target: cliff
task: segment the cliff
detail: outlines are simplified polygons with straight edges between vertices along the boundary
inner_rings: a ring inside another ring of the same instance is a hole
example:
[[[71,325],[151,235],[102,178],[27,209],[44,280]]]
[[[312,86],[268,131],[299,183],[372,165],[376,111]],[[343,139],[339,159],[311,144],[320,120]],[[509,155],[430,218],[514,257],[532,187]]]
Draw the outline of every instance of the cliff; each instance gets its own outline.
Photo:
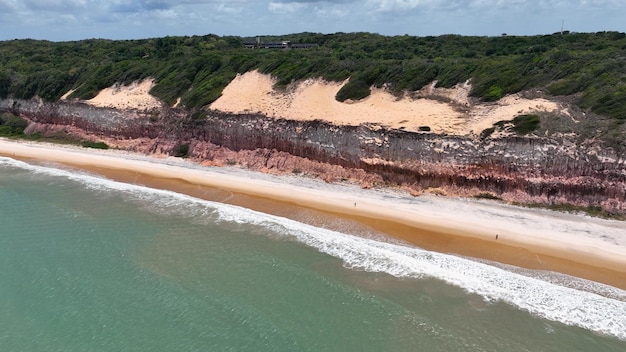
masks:
[[[518,203],[571,204],[625,215],[626,87],[625,33],[601,32],[529,36],[471,37],[443,35],[438,37],[384,36],[366,33],[294,34],[281,38],[296,43],[316,43],[306,50],[246,49],[242,38],[213,36],[172,37],[127,41],[93,40],[57,43],[28,40],[0,41],[0,109],[28,119],[27,134],[74,141],[103,141],[112,147],[145,153],[183,156],[214,165],[235,164],[268,172],[305,174],[330,181],[345,180],[366,186],[399,185],[415,195],[423,192],[495,198]],[[20,134],[24,123],[11,117],[0,120],[0,134]]]
[[[332,181],[346,180],[360,183],[364,188],[379,185],[400,185],[416,195],[422,192],[468,196],[477,195],[501,198],[510,202],[555,204],[566,203],[586,207],[599,207],[613,213],[626,214],[626,170],[624,157],[615,149],[592,139],[577,141],[575,137],[558,134],[543,136],[496,135],[491,137],[412,131],[383,127],[377,124],[339,125],[319,120],[301,120],[274,118],[259,114],[234,114],[210,110],[199,115],[180,109],[165,107],[155,110],[101,108],[80,102],[47,103],[37,99],[27,100],[1,99],[0,111],[7,111],[29,120],[28,133],[57,134],[61,132],[78,138],[104,141],[114,147],[145,153],[160,153],[187,156],[201,162],[216,165],[235,164],[268,172],[285,173],[302,173]]]

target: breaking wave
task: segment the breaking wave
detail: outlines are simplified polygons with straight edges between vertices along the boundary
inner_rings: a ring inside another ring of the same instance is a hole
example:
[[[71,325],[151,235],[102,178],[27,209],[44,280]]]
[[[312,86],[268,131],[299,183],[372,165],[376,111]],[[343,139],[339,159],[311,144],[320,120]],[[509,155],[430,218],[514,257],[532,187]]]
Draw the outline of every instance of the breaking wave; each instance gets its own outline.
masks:
[[[147,210],[159,213],[187,218],[195,222],[207,222],[258,227],[264,233],[299,241],[319,251],[341,259],[346,267],[358,270],[386,273],[397,277],[418,279],[425,277],[435,278],[459,287],[470,293],[479,295],[489,301],[503,301],[542,318],[586,329],[626,340],[626,291],[606,285],[568,276],[566,281],[561,274],[548,275],[544,272],[528,270],[509,270],[505,265],[496,265],[393,243],[383,242],[338,232],[301,223],[285,218],[258,212],[241,207],[208,201],[164,190],[117,182],[87,174],[50,167],[33,165],[8,158],[0,158],[0,166],[24,170],[30,173],[58,177],[78,182],[88,189],[108,195],[118,196],[127,201],[136,203]]]

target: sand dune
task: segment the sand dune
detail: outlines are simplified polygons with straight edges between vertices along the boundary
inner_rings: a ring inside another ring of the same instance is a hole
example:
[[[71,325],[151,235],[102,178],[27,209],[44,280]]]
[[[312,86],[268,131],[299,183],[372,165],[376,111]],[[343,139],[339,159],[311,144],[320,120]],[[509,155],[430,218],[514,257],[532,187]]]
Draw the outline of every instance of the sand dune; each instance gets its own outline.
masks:
[[[252,71],[237,76],[224,90],[222,96],[210,106],[211,109],[233,113],[260,113],[270,117],[298,120],[324,120],[339,125],[353,125],[370,124],[410,131],[419,131],[421,127],[429,127],[432,132],[459,135],[478,135],[485,129],[502,120],[510,120],[520,114],[547,111],[565,111],[564,107],[557,103],[544,99],[526,99],[517,94],[511,95],[493,103],[480,103],[470,98],[471,85],[468,81],[453,88],[436,88],[436,82],[415,92],[409,92],[400,98],[382,89],[373,88],[371,96],[359,101],[338,102],[335,98],[336,94],[346,82],[329,82],[318,79],[310,79],[295,83],[283,91],[274,89],[275,80],[270,75],[262,74],[257,71]],[[95,106],[122,109],[158,109],[163,103],[148,93],[155,84],[154,80],[148,79],[125,86],[117,85],[104,89],[95,97],[85,102]],[[65,99],[73,91],[69,91],[61,99]]]
[[[356,125],[368,123],[410,131],[418,131],[421,126],[428,126],[432,132],[462,135],[477,134],[501,120],[512,120],[516,115],[538,111],[552,111],[561,109],[559,104],[543,99],[525,99],[518,95],[511,95],[495,103],[472,103],[468,95],[471,89],[468,81],[452,89],[438,88],[433,84],[399,98],[381,89],[373,89],[370,96],[362,100],[354,102],[338,102],[334,97],[345,83],[328,82],[318,79],[310,79],[295,84],[283,91],[273,89],[275,81],[271,76],[252,71],[237,76],[224,90],[222,96],[209,107],[213,109],[233,113],[259,113],[272,117],[299,120],[324,120],[340,125]]]
[[[253,71],[236,77],[225,89],[222,96],[211,105],[212,109],[235,113],[258,112],[271,117],[299,120],[311,120],[320,119],[340,125],[356,125],[369,123],[415,131],[421,126],[429,126],[435,133],[455,129],[455,125],[462,123],[463,114],[455,110],[453,106],[433,100],[404,98],[400,99],[380,89],[374,89],[370,96],[358,102],[338,102],[334,97],[345,83],[326,82],[318,79],[310,79],[297,84],[283,92],[273,90],[274,80],[269,76]]]
[[[148,93],[155,84],[153,79],[149,79],[139,82],[134,82],[127,86],[121,85],[117,85],[104,89],[95,97],[85,102],[100,107],[107,107],[119,109],[146,109],[150,110],[160,108],[161,102]]]

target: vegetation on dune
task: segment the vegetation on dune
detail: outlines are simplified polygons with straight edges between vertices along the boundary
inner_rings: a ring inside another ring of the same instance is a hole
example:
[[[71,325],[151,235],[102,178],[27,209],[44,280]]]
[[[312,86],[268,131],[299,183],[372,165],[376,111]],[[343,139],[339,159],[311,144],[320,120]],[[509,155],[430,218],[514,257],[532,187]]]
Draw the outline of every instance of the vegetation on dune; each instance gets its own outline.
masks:
[[[72,98],[89,99],[103,88],[119,83],[125,84],[150,77],[157,81],[151,93],[170,104],[181,98],[181,104],[191,109],[198,109],[211,103],[219,97],[223,89],[237,74],[255,69],[276,76],[278,89],[300,79],[321,78],[331,81],[351,80],[336,94],[339,101],[361,99],[369,95],[371,86],[380,87],[385,86],[397,93],[416,90],[436,80],[439,87],[450,87],[470,79],[473,86],[471,95],[486,101],[494,101],[508,94],[534,88],[542,89],[547,95],[571,97],[581,109],[622,121],[626,120],[626,34],[614,32],[570,33],[535,36],[470,37],[454,35],[420,37],[400,36],[390,37],[367,33],[348,33],[324,34],[306,33],[262,38],[267,41],[288,40],[294,43],[317,43],[317,48],[290,50],[246,49],[242,43],[253,38],[206,36],[156,38],[141,40],[116,41],[95,39],[72,42],[53,42],[29,40],[0,41],[0,97],[32,98],[37,95],[48,101],[54,101],[73,88]]]
[[[532,114],[526,114],[524,115],[518,115],[512,120],[513,126],[512,128],[516,133],[524,135],[534,131],[539,127],[540,123],[540,119],[538,115]]]
[[[481,132],[480,137],[481,139],[485,139],[491,136],[495,131],[496,127],[495,126],[486,129]]]
[[[481,139],[489,138],[493,133],[497,130],[508,132],[512,132],[518,135],[526,135],[539,129],[541,120],[539,116],[535,114],[523,114],[523,115],[514,116],[513,120],[504,120],[496,122],[493,126],[482,131],[480,135]]]

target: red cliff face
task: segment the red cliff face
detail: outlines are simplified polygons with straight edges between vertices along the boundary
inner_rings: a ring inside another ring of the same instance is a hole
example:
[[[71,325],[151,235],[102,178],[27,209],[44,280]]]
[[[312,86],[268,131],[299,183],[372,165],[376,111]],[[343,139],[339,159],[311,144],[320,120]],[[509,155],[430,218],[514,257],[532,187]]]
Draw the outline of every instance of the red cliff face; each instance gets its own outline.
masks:
[[[349,180],[368,187],[380,184],[404,185],[413,194],[432,192],[469,196],[478,194],[496,196],[508,201],[524,203],[567,203],[582,206],[595,206],[619,214],[626,214],[626,176],[625,159],[613,150],[595,142],[578,143],[546,137],[507,137],[481,140],[476,138],[369,128],[365,126],[337,126],[321,121],[295,121],[269,118],[261,115],[234,115],[211,111],[204,120],[193,120],[185,111],[174,109],[164,110],[159,113],[95,108],[84,104],[70,103],[49,104],[44,102],[3,100],[0,104],[0,111],[11,111],[32,121],[31,131],[39,130],[47,133],[61,129],[79,137],[106,141],[109,145],[141,153],[160,153],[173,155],[179,152],[181,145],[188,145],[188,156],[200,162],[215,165],[240,165],[265,172],[306,174],[316,176],[328,181]]]

